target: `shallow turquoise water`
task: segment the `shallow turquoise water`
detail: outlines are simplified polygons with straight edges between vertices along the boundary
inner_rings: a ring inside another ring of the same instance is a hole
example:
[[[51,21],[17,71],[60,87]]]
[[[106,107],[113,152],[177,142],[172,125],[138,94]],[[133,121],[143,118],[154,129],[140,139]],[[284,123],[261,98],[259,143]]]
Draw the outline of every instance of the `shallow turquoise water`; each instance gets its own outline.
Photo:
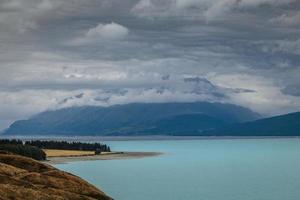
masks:
[[[156,157],[138,159],[99,161],[85,161],[56,165],[59,168],[75,174],[87,180],[100,188],[117,200],[240,200],[300,200],[300,139],[235,139],[233,140],[188,140],[134,141],[116,141],[106,142],[113,150],[128,151],[155,151],[167,153],[165,155]]]

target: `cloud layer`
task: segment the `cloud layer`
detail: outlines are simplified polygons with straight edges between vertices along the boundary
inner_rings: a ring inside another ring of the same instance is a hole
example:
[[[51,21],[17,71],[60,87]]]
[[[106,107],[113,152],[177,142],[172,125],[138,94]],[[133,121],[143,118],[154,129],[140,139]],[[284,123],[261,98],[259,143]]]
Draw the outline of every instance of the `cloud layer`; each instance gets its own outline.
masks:
[[[14,120],[26,118],[43,110],[82,105],[98,105],[105,106],[135,102],[203,101],[232,103],[248,107],[265,115],[281,114],[300,110],[300,97],[298,89],[300,84],[300,23],[299,18],[300,2],[296,0],[128,0],[121,1],[116,0],[2,0],[0,6],[0,129],[4,128]]]

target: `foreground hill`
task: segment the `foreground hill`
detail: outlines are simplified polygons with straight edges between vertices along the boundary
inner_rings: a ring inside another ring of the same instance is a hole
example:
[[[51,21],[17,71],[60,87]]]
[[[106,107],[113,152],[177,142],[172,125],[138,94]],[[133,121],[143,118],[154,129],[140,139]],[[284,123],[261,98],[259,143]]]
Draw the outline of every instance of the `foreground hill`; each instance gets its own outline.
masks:
[[[201,102],[193,103],[151,103],[145,104],[141,103],[122,105],[117,105],[109,107],[95,107],[89,106],[68,108],[52,111],[43,112],[27,120],[22,120],[14,122],[5,132],[6,135],[124,135],[157,134],[163,133],[168,134],[182,135],[197,132],[208,129],[217,128],[225,124],[236,123],[258,119],[259,115],[246,108],[234,105],[228,104]],[[176,131],[174,133],[174,127],[176,127]]]
[[[12,199],[17,200],[31,200],[35,199],[44,200],[112,200],[110,197],[106,196],[103,192],[80,178],[68,173],[59,170],[53,167],[34,160],[29,158],[24,157],[4,152],[0,152],[0,192],[1,196],[0,199],[4,200],[8,200]]]
[[[235,124],[229,125],[213,130],[205,131],[202,133],[203,135],[230,136],[300,136],[300,112],[297,112],[284,115],[267,118],[249,122]]]

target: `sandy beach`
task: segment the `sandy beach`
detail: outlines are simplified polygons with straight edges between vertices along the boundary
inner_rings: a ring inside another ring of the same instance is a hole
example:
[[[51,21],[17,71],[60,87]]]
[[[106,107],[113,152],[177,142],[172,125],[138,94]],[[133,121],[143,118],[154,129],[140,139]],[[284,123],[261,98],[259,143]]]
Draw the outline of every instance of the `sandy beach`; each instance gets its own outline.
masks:
[[[75,155],[68,155],[56,154],[59,156],[47,156],[47,160],[43,162],[45,162],[51,164],[59,164],[77,161],[81,161],[100,160],[106,160],[125,159],[136,159],[140,158],[156,156],[163,155],[163,153],[157,152],[104,152],[99,155],[96,155],[84,154],[81,152],[79,156],[79,154]],[[60,150],[56,150],[54,151],[58,151]]]

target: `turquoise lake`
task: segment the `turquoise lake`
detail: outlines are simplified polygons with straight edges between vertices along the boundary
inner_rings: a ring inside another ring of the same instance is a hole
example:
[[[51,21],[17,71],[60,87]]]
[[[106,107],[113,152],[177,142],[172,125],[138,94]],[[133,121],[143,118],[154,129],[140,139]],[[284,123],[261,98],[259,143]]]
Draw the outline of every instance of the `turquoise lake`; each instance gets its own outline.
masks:
[[[166,153],[164,155],[138,159],[116,160],[83,161],[54,165],[59,168],[77,175],[81,177],[100,188],[116,200],[234,200],[300,200],[300,139],[223,139],[221,140],[182,140],[130,141],[106,141],[114,151],[153,151]]]

